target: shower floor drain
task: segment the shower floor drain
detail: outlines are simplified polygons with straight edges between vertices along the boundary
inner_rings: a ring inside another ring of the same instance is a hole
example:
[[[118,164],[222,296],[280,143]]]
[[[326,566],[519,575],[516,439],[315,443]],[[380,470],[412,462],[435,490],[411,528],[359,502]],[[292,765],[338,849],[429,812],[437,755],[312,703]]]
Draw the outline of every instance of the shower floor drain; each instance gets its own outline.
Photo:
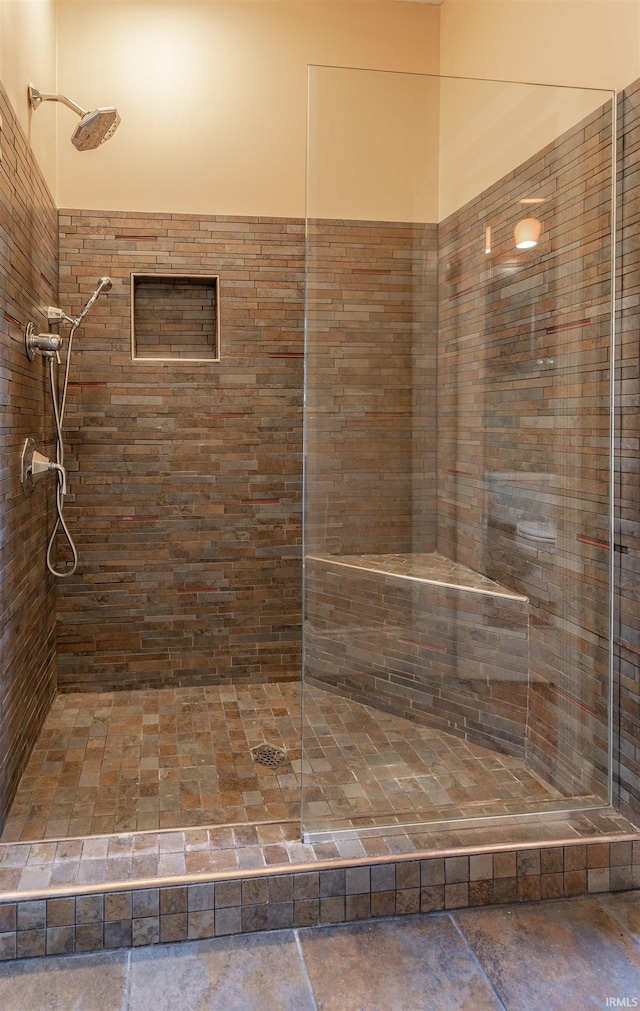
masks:
[[[266,742],[251,749],[251,754],[254,761],[268,768],[275,769],[287,762],[287,756],[285,750]]]

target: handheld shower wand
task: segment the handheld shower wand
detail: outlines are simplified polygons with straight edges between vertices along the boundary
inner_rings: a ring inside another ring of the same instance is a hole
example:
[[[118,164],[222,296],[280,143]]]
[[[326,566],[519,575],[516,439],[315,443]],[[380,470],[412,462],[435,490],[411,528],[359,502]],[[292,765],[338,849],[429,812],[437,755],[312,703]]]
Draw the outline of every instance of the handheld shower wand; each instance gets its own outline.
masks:
[[[48,306],[47,311],[47,317],[50,322],[58,322],[63,320],[71,324],[73,328],[77,328],[80,324],[101,293],[109,291],[112,287],[112,279],[106,276],[101,278],[97,287],[82,309],[80,313],[76,318],[70,317],[60,308],[53,306]]]
[[[47,316],[50,321],[65,321],[71,324],[67,348],[64,375],[61,392],[58,390],[57,375],[55,371],[55,360],[52,355],[49,360],[51,389],[57,437],[56,444],[56,464],[49,464],[49,469],[55,469],[60,474],[66,474],[64,467],[64,454],[63,429],[71,361],[73,341],[76,331],[101,293],[109,291],[113,286],[110,277],[102,277],[93,293],[75,318],[69,316],[60,309],[53,306],[48,307]],[[64,518],[64,499],[66,492],[66,482],[59,481],[56,494],[57,519],[47,547],[47,567],[52,574],[61,578],[73,575],[77,569],[78,559],[76,548]],[[64,571],[57,569],[52,559],[54,546],[59,528],[63,530],[73,556],[71,566]]]

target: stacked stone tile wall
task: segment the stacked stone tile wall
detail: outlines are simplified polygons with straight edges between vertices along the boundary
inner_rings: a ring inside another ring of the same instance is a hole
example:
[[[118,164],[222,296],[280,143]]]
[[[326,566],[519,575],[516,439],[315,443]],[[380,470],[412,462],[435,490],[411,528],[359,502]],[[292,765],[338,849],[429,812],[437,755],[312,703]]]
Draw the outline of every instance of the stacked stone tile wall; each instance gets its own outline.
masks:
[[[640,81],[621,94],[619,103],[618,246],[617,278],[619,306],[618,329],[616,441],[616,538],[623,549],[615,555],[616,571],[615,701],[620,721],[615,727],[614,784],[621,810],[632,818],[640,816],[640,598],[638,590],[640,535],[640,350],[638,335],[640,331]]]
[[[608,104],[440,224],[438,404],[438,550],[529,598],[531,671],[527,755],[546,780],[563,789],[578,780],[586,792],[604,793],[607,783],[609,596],[609,405],[611,169],[611,108]],[[534,214],[543,223],[540,243],[534,250],[520,251],[514,247],[513,229],[519,219]],[[491,253],[485,253],[486,228],[491,228]],[[522,199],[543,201],[537,204],[520,204]]]
[[[528,632],[528,601],[494,584],[478,590],[462,584],[471,572],[450,572],[450,583],[433,581],[439,574],[437,556],[425,555],[419,568],[423,578],[407,578],[400,574],[400,559],[389,560],[387,573],[368,568],[368,558],[306,559],[305,671],[311,683],[425,725],[452,733],[512,755],[524,757],[529,671]]]
[[[45,364],[40,358],[30,363],[24,349],[24,326],[32,320],[40,331],[48,328],[41,308],[57,300],[57,257],[56,208],[7,97],[0,86],[1,147],[0,176],[0,391],[2,420],[0,424],[0,694],[0,828],[4,822],[8,808],[55,691],[55,586],[45,567],[47,532],[53,521],[54,480],[40,479],[32,496],[25,497],[21,484],[20,459],[25,439],[30,436],[46,454],[52,450],[53,425]]]
[[[426,551],[435,548],[435,410],[437,226],[365,221],[320,220],[309,223],[307,231],[307,388],[306,411],[307,470],[306,547],[311,554],[336,554]]]
[[[60,212],[61,300],[66,313],[75,314],[103,274],[111,276],[114,289],[95,304],[76,340],[66,423],[69,472],[69,520],[81,558],[78,573],[60,586],[58,611],[59,683],[62,691],[292,680],[300,677],[300,604],[303,224],[296,220],[66,211]],[[130,273],[219,275],[220,362],[131,361]]]

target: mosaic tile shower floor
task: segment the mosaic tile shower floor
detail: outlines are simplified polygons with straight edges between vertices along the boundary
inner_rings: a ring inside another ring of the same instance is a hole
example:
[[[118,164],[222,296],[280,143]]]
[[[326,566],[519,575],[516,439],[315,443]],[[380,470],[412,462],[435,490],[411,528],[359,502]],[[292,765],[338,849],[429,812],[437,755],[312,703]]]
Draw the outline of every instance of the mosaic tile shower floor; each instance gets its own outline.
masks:
[[[562,797],[517,760],[311,687],[305,700],[306,756],[302,763],[300,740],[300,686],[293,684],[61,694],[56,698],[22,780],[0,841],[6,842],[212,825],[299,821],[300,776],[305,775],[306,810],[311,821],[320,825],[326,815],[333,819],[331,828],[367,827],[383,815],[387,822],[410,820],[412,816],[434,819],[522,813],[542,807],[552,810],[563,806]],[[249,750],[264,741],[285,748],[289,761],[275,770],[254,763]]]

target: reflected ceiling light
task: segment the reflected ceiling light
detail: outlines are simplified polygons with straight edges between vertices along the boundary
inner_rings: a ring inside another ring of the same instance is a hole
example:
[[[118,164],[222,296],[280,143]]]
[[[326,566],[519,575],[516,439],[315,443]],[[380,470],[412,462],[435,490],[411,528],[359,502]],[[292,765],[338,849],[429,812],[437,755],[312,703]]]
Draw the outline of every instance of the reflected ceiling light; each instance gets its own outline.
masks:
[[[537,218],[527,217],[517,222],[514,231],[514,238],[515,244],[518,249],[529,249],[536,246],[540,237],[542,228],[542,224]]]
[[[522,205],[534,205],[541,204],[545,202],[545,198],[538,197],[540,198],[523,198],[518,201]]]
[[[485,254],[491,254],[491,227],[486,225],[485,230]]]

